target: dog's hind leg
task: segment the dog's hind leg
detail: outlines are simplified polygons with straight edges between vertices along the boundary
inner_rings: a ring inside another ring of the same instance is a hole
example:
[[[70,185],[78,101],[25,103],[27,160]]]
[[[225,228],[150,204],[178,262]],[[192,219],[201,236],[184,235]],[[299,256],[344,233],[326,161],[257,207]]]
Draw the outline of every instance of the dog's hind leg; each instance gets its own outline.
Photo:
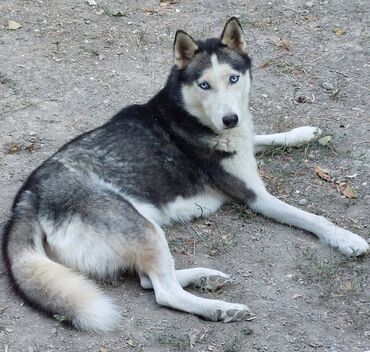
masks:
[[[180,285],[184,287],[191,285],[205,289],[210,290],[214,290],[218,288],[222,287],[232,282],[230,276],[220,271],[215,270],[201,267],[196,268],[176,270],[176,277]],[[140,273],[140,283],[143,288],[152,290],[153,286],[148,276]]]
[[[272,147],[283,146],[300,146],[305,144],[315,139],[319,135],[321,134],[321,130],[318,127],[304,126],[302,127],[296,128],[284,133],[280,133],[264,135],[255,135],[254,141],[255,153],[262,152],[262,151]]]
[[[201,298],[184,291],[178,281],[173,261],[163,232],[160,227],[148,220],[131,205],[123,196],[109,192],[101,192],[95,193],[89,192],[81,203],[76,205],[72,217],[57,226],[43,219],[42,226],[47,235],[45,240],[50,254],[57,261],[75,270],[85,274],[101,278],[116,276],[121,270],[132,268],[138,272],[148,275],[153,286],[157,302],[162,305],[198,315],[210,320],[228,322],[241,320],[250,315],[247,305],[230,303],[219,300],[213,300]],[[179,271],[179,278],[185,283],[209,274],[222,275],[217,271],[211,271],[207,269],[194,269],[190,271]],[[89,310],[84,316],[85,320],[92,326],[95,306],[93,302],[88,306]],[[106,321],[109,317],[102,310],[106,306],[102,306],[99,312]],[[103,329],[96,324],[89,329],[99,330]],[[76,326],[85,327],[76,320]],[[114,306],[107,313],[114,311]]]
[[[157,303],[166,306],[179,310],[198,315],[208,320],[228,322],[241,320],[250,315],[248,307],[243,304],[238,304],[230,303],[219,300],[213,300],[201,298],[187,292],[182,288],[177,278],[174,266],[174,262],[169,250],[168,245],[162,230],[157,226],[151,223],[151,234],[147,236],[147,241],[143,246],[141,255],[137,251],[135,266],[139,272],[148,275],[154,289]]]

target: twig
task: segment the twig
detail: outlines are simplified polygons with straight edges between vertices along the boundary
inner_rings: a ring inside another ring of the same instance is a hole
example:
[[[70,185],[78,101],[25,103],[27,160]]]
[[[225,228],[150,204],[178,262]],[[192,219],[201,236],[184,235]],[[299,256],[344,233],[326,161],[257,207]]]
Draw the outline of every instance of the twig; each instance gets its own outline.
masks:
[[[0,315],[2,315],[5,311],[11,307],[12,306],[10,306],[0,309]]]
[[[70,128],[74,126],[78,121],[82,119],[82,116],[79,117],[79,118],[74,121],[69,125],[68,124],[67,128]]]
[[[298,13],[304,13],[307,11],[303,10],[297,10],[293,8],[286,6],[281,6],[284,8],[292,11]]]

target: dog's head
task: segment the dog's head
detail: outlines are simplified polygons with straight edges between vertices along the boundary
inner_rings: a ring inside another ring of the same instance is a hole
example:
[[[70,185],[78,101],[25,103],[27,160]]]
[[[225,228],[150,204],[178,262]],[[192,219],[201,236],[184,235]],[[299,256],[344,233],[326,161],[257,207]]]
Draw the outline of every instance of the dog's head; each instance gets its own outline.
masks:
[[[246,43],[241,25],[236,18],[231,18],[227,22],[219,39],[213,38],[202,41],[196,41],[189,35],[182,31],[177,31],[174,44],[175,67],[178,71],[181,84],[181,91],[184,109],[189,113],[194,116],[204,125],[219,133],[226,129],[234,128],[243,123],[244,112],[248,105],[248,99],[250,87],[250,70],[251,62],[246,51]]]

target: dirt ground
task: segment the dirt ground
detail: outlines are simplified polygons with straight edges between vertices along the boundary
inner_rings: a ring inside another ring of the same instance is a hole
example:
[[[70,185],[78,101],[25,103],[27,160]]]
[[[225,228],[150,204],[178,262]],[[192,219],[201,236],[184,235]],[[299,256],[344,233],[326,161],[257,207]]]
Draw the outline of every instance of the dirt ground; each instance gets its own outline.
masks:
[[[0,226],[5,223],[15,193],[32,170],[72,137],[101,124],[124,105],[147,101],[164,83],[172,61],[172,44],[176,29],[185,29],[196,38],[219,35],[228,16],[237,15],[244,27],[253,63],[253,89],[251,102],[258,132],[281,131],[308,124],[321,127],[332,140],[327,146],[315,143],[300,149],[281,149],[259,156],[261,172],[271,192],[294,205],[325,216],[369,240],[370,102],[370,54],[369,35],[370,7],[366,0],[263,1],[179,0],[172,2],[119,0],[59,1],[46,0],[1,0],[0,6]],[[103,288],[119,303],[124,318],[119,331],[102,335],[92,335],[65,327],[56,320],[43,317],[26,306],[9,291],[3,269],[0,264],[0,351],[14,352],[59,351],[219,351],[297,351],[364,352],[370,350],[370,313],[369,256],[359,259],[347,259],[322,245],[311,235],[270,221],[238,206],[225,206],[211,217],[166,229],[178,268],[200,265],[215,268],[234,275],[235,283],[218,292],[191,291],[204,297],[215,297],[248,304],[256,316],[256,320],[229,324],[207,322],[193,316],[157,306],[152,292],[141,289],[137,278],[131,277]],[[328,170],[332,180],[327,181],[314,174],[315,165]],[[13,30],[8,28],[8,20],[16,21],[21,27]]]

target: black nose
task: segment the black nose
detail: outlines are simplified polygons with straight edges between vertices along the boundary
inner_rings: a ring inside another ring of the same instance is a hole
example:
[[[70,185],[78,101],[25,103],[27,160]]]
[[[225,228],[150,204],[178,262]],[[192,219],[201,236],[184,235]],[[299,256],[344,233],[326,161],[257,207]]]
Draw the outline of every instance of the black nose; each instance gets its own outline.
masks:
[[[224,116],[222,119],[223,123],[224,124],[226,128],[232,128],[236,126],[238,122],[238,116],[235,114],[231,115]]]

